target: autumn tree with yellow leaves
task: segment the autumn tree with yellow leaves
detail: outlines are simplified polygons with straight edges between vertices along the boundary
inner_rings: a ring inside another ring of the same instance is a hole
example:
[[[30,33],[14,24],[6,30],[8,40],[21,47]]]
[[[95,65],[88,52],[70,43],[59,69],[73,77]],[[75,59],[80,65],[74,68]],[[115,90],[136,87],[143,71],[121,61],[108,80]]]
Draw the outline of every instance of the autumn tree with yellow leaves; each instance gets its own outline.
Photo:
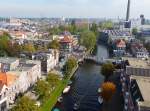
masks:
[[[101,92],[100,96],[101,95],[105,102],[106,100],[106,102],[110,101],[116,90],[116,85],[114,83],[110,82],[104,82],[101,87],[102,92]]]

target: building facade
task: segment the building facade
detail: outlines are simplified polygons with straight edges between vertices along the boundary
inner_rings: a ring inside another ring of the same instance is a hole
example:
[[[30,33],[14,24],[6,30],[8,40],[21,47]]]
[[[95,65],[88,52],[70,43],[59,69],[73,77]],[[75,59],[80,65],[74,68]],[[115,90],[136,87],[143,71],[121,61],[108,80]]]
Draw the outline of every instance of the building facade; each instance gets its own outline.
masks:
[[[7,105],[6,104],[6,108],[7,110],[12,103],[13,105],[15,101],[17,96],[21,93],[23,93],[29,89],[31,87],[37,82],[37,80],[41,78],[41,63],[40,61],[30,60],[22,60],[15,58],[7,58],[7,59],[3,57],[4,58],[0,58],[0,60],[1,66],[4,66],[5,64],[5,67],[1,67],[0,74],[0,85],[6,85],[7,89],[2,91],[5,91],[3,92],[1,91],[2,94],[5,93]],[[2,101],[4,101],[3,98]],[[1,102],[1,98],[0,100]],[[3,107],[3,104],[2,105]]]

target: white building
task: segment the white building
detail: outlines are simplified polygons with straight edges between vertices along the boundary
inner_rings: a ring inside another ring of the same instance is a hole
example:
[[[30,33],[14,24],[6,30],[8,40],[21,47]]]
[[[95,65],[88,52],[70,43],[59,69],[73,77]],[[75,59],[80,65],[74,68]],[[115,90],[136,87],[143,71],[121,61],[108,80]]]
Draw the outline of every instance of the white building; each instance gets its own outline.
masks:
[[[49,49],[49,51],[39,52],[32,55],[32,59],[36,60],[40,60],[41,62],[41,66],[42,68],[41,67],[42,71],[43,71],[47,73],[51,70],[58,65],[59,59],[59,54],[58,50],[53,49]]]
[[[141,76],[150,77],[150,60],[149,59],[147,60],[143,60],[139,58],[130,58],[124,57],[123,60],[128,60],[130,65],[126,67],[127,74],[130,75]]]
[[[0,87],[0,111],[7,111],[7,105],[8,107],[7,103],[7,99],[6,92],[8,89],[6,85],[5,84],[1,84]]]
[[[130,77],[131,81],[131,92],[133,100],[135,103],[137,107],[137,111],[150,111],[150,98],[149,94],[150,90],[150,77],[142,77],[136,76],[132,76]]]
[[[23,93],[29,89],[27,88],[29,88],[35,84],[40,77],[41,79],[41,63],[40,61],[28,60],[21,60],[13,58],[0,58],[1,67],[0,80],[0,85],[4,85],[3,84],[7,86],[7,90],[5,91],[7,99],[7,101],[8,105],[12,104],[16,101],[15,100],[19,93]]]

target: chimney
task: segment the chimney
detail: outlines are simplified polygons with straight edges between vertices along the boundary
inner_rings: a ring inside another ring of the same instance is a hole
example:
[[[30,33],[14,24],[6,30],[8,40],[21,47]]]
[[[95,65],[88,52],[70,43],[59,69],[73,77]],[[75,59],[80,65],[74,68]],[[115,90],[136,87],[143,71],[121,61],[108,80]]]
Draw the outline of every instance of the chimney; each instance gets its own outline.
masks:
[[[130,20],[129,19],[130,13],[130,0],[128,0],[127,9],[126,17],[126,21]]]

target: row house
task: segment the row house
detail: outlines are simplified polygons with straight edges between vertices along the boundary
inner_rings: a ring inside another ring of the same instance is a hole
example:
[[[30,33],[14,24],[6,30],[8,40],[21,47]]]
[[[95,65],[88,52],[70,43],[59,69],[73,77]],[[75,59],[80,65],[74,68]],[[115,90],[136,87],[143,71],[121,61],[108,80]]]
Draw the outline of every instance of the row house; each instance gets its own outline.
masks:
[[[50,49],[47,51],[42,51],[30,54],[31,53],[25,53],[25,52],[21,54],[21,57],[24,57],[25,55],[25,57],[30,59],[33,60],[37,60],[41,61],[41,71],[45,72],[46,73],[47,73],[51,70],[58,65],[59,61],[59,51],[54,49]]]
[[[132,41],[130,44],[131,53],[132,53],[134,57],[141,58],[148,58],[149,57],[149,53],[148,52],[141,42],[137,41]]]
[[[40,60],[41,62],[42,71],[46,72],[47,73],[53,69],[58,65],[59,61],[59,54],[58,50],[50,49],[48,50],[50,51],[39,52],[32,55],[32,59],[36,60]]]
[[[126,42],[124,40],[120,39],[115,41],[114,42],[114,48],[113,52],[115,56],[121,56],[125,54],[126,50]]]
[[[1,83],[0,84],[0,111],[7,111],[7,99],[6,92],[8,89],[8,88],[5,84]]]
[[[26,60],[21,60],[13,58],[0,58],[1,67],[0,78],[0,86],[4,87],[5,84],[6,86],[5,91],[2,92],[2,89],[0,93],[3,93],[0,95],[5,95],[6,99],[5,99],[6,101],[2,98],[0,98],[0,101],[4,101],[1,103],[0,103],[2,110],[3,108],[5,101],[7,103],[5,109],[9,109],[9,105],[13,104],[15,102],[16,98],[20,93],[24,93],[26,91],[36,83],[39,78],[41,78],[41,63],[40,61]],[[19,65],[18,63],[19,61]],[[14,68],[13,66],[14,64]],[[5,111],[7,110],[3,110]]]

